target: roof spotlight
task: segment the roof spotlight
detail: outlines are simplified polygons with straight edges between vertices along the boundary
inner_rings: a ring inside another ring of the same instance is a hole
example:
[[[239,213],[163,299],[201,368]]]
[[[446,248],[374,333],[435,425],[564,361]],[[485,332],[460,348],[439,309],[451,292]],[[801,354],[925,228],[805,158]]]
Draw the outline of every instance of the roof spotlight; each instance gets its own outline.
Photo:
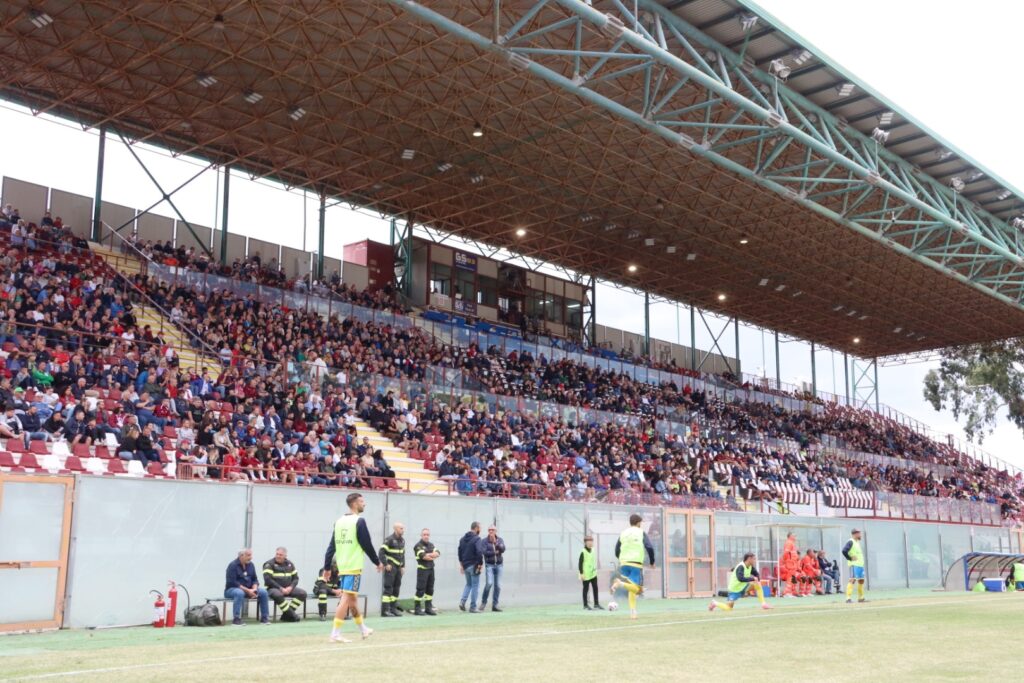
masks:
[[[950,185],[955,192],[962,192],[965,187],[965,183],[963,179],[959,176],[954,176],[950,181]]]
[[[808,49],[795,48],[791,53],[791,57],[796,65],[801,66],[812,58],[812,54]]]
[[[478,123],[474,123],[474,127],[472,133],[473,137],[483,137],[483,130],[481,124],[477,122]]]
[[[53,18],[48,14],[39,10],[33,9],[29,13],[29,17],[32,24],[37,28],[43,28],[53,23]]]
[[[781,80],[786,80],[789,76],[792,70],[789,66],[786,65],[783,59],[780,58],[772,60],[769,66],[769,73]]]
[[[877,127],[872,130],[872,138],[878,143],[884,145],[887,141],[890,135],[890,132]]]
[[[213,22],[213,27],[218,30],[225,30],[225,20],[223,14],[219,13],[215,15]]]
[[[747,13],[740,15],[738,19],[742,29],[745,32],[749,32],[758,24],[759,18],[755,15]]]

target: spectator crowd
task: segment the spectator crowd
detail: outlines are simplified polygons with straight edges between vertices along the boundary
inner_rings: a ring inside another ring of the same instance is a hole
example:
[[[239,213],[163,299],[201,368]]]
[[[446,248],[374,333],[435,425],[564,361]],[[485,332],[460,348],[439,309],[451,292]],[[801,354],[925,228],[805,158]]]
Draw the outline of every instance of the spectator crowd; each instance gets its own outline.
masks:
[[[807,492],[824,491],[847,479],[855,488],[997,503],[1007,517],[1021,514],[1022,479],[985,465],[874,412],[817,402],[799,411],[755,401],[723,401],[691,381],[696,373],[678,372],[676,381],[654,386],[615,372],[523,352],[445,346],[420,329],[296,310],[217,290],[208,293],[138,275],[126,280],[89,252],[58,220],[46,216],[37,224],[26,223],[13,207],[4,207],[0,233],[6,249],[0,261],[0,343],[4,345],[0,383],[0,437],[94,444],[114,442],[121,458],[154,461],[162,449],[172,449],[197,475],[231,480],[247,478],[301,485],[377,486],[395,477],[382,453],[356,432],[355,418],[362,417],[407,452],[423,457],[460,493],[522,494],[551,490],[564,497],[635,492],[666,497],[686,495],[727,504],[735,489],[755,482],[794,485]],[[220,367],[182,368],[175,350],[133,316],[133,304],[143,293],[181,327],[208,344],[220,361]],[[272,286],[285,286],[273,261],[264,265],[257,255],[222,268],[191,249],[142,242],[135,246],[152,259]],[[441,401],[425,386],[445,371],[460,371],[468,384],[514,402]],[[362,306],[389,311],[402,310],[392,290],[357,292],[331,279],[331,295]],[[567,419],[557,411],[525,410],[526,400],[622,415],[628,419]],[[371,390],[370,376],[411,381],[414,396]],[[887,456],[893,464],[866,463],[821,446],[836,439],[848,450]],[[660,415],[683,415],[693,428],[670,434],[658,429]],[[707,378],[721,386],[738,386],[734,377]],[[796,446],[785,453],[770,444],[782,441]]]

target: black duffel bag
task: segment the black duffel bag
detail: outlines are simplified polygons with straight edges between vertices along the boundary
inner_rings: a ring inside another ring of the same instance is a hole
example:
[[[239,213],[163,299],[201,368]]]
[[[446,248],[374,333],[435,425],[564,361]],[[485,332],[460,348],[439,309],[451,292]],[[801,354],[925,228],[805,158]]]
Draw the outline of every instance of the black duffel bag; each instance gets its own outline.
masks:
[[[217,606],[209,602],[203,605],[199,605],[191,607],[186,611],[185,619],[187,626],[218,626],[222,625],[220,611]]]

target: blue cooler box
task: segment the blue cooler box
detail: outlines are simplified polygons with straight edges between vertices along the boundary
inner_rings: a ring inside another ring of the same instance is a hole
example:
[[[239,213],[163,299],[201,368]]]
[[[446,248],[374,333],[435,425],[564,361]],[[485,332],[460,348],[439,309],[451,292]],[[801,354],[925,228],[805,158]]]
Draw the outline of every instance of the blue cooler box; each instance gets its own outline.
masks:
[[[982,580],[987,592],[1005,592],[1005,581],[1001,578],[984,578]]]

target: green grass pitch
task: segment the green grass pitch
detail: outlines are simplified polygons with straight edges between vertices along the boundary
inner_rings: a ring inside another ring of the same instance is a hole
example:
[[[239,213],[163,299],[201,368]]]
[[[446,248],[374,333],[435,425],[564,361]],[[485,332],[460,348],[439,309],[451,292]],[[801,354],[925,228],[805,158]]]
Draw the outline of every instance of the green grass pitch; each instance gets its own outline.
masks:
[[[1020,669],[1020,645],[1014,639],[1024,621],[1024,594],[974,594],[901,591],[869,593],[870,603],[848,606],[834,596],[772,601],[777,609],[763,613],[754,598],[742,600],[733,613],[709,613],[703,600],[641,600],[639,621],[631,622],[626,612],[586,612],[577,606],[519,608],[508,604],[506,613],[465,614],[450,610],[437,617],[369,618],[367,623],[377,631],[368,640],[360,641],[352,621],[345,623],[344,632],[352,644],[329,644],[330,625],[313,618],[301,623],[159,630],[149,627],[0,636],[0,680],[172,681],[191,680],[227,681],[288,680],[321,681],[416,680],[452,681],[511,680],[575,681],[707,680],[744,679],[799,681],[1017,680]]]

